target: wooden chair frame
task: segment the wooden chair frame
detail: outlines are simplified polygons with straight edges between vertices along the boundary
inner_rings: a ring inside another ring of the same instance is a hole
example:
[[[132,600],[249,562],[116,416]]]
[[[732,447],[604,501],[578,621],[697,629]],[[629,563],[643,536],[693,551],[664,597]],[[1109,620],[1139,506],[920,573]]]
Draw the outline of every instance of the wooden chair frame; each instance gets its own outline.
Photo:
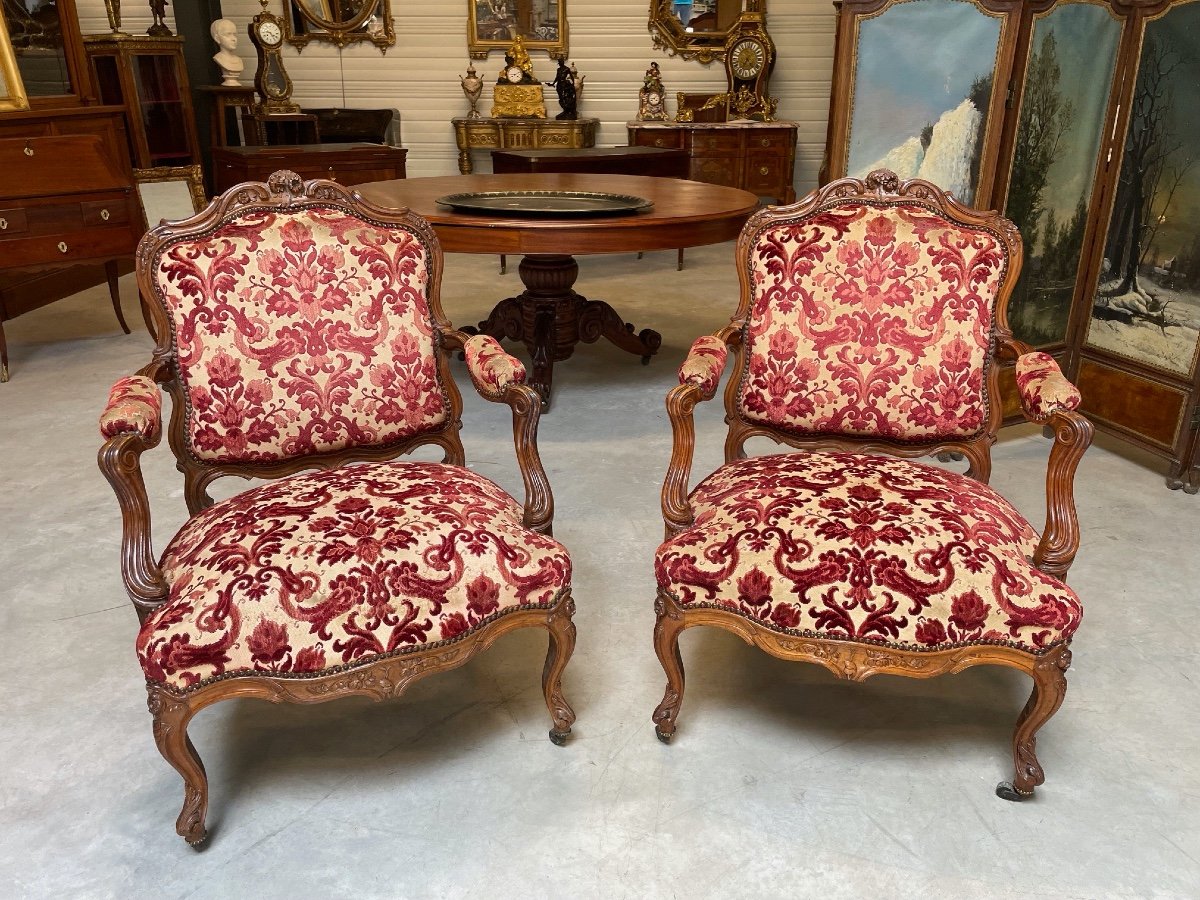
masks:
[[[741,301],[730,323],[714,335],[736,352],[733,373],[724,392],[727,428],[725,462],[746,458],[745,441],[760,436],[800,450],[882,453],[905,458],[960,453],[969,461],[968,476],[986,484],[991,474],[991,452],[1002,417],[996,360],[1009,363],[1032,349],[1013,338],[1006,317],[1006,306],[1022,264],[1022,243],[1015,226],[997,213],[969,209],[925,180],[900,181],[893,173],[879,169],[862,180],[847,178],[832,182],[792,205],[762,209],[749,219],[736,244]],[[763,230],[813,215],[824,208],[856,200],[881,206],[920,205],[969,227],[984,227],[1003,243],[1009,262],[998,289],[993,330],[994,359],[988,362],[985,383],[989,412],[985,425],[971,438],[951,441],[905,442],[838,436],[800,437],[745,420],[737,403],[749,362],[745,340],[753,298],[751,252]],[[976,645],[933,651],[909,651],[828,638],[782,634],[730,610],[687,608],[661,589],[655,602],[654,647],[667,677],[666,694],[652,716],[659,739],[668,743],[674,733],[684,690],[684,669],[677,639],[686,628],[707,625],[722,628],[778,658],[820,664],[838,677],[858,682],[878,673],[923,678],[955,673],[976,665],[1000,665],[1021,670],[1033,678],[1033,692],[1017,720],[1013,738],[1014,780],[998,784],[997,795],[1014,801],[1030,795],[1045,778],[1035,753],[1036,733],[1062,704],[1071,657],[1068,640],[1039,655],[1008,646]],[[1024,408],[1027,419],[1043,424],[1054,437],[1047,467],[1047,522],[1032,561],[1041,572],[1064,578],[1079,547],[1079,526],[1073,495],[1074,472],[1094,433],[1091,423],[1077,412],[1058,409],[1041,418]],[[695,524],[688,491],[695,443],[693,408],[716,393],[686,382],[670,390],[666,403],[673,431],[673,449],[661,496],[667,538]]]
[[[267,184],[247,183],[233,188],[199,214],[182,222],[161,224],[144,236],[137,253],[137,280],[156,340],[152,361],[139,372],[167,390],[174,404],[167,437],[185,481],[185,499],[191,516],[213,505],[206,488],[218,477],[275,478],[305,470],[336,468],[351,462],[391,460],[429,443],[443,448],[445,464],[464,466],[466,456],[460,438],[462,401],[448,368],[449,354],[461,351],[469,336],[453,328],[442,310],[439,294],[444,255],[429,223],[408,211],[377,207],[332,181],[304,181],[292,171],[274,173]],[[361,447],[266,464],[209,463],[193,456],[185,435],[185,397],[173,341],[173,325],[152,269],[163,245],[202,236],[248,211],[277,209],[292,212],[312,207],[338,208],[381,227],[403,227],[413,232],[426,248],[429,270],[428,302],[435,327],[435,347],[448,415],[442,428],[388,446]],[[361,663],[342,665],[315,677],[235,676],[186,691],[147,681],[148,701],[156,744],[163,756],[185,779],[185,799],[175,828],[192,846],[205,840],[208,785],[204,767],[186,732],[195,713],[222,700],[245,697],[307,705],[359,694],[378,700],[399,696],[419,678],[461,666],[509,631],[525,627],[545,627],[550,636],[542,680],[543,693],[553,722],[550,739],[563,745],[576,717],[561,690],[561,677],[575,645],[574,602],[567,586],[549,607],[522,607],[452,639]],[[99,467],[117,493],[122,515],[121,567],[124,584],[141,623],[169,597],[169,588],[152,548],[150,507],[140,465],[141,454],[159,444],[161,428],[147,437],[130,430],[109,438],[99,451]],[[541,405],[539,394],[526,384],[513,383],[497,391],[471,373],[472,381],[483,398],[511,406],[516,454],[525,489],[523,525],[546,536],[552,534],[553,498],[536,444]]]

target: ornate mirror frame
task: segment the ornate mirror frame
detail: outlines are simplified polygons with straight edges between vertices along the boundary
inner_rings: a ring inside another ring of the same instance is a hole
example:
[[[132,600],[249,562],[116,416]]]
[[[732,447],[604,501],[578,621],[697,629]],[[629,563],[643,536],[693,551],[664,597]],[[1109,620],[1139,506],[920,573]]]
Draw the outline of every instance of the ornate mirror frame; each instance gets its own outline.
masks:
[[[29,104],[12,45],[7,32],[7,26],[2,14],[0,14],[0,111],[21,110],[29,108]]]
[[[337,21],[331,12],[328,17],[317,16],[310,8],[310,4],[318,4],[326,10],[335,4],[348,6],[347,0],[284,0],[284,30],[286,40],[300,51],[312,41],[333,43],[340,49],[351,43],[372,41],[384,54],[396,41],[394,23],[389,0],[363,0],[360,9],[345,21]]]
[[[501,33],[505,19],[516,20],[517,0],[467,0],[468,6],[467,41],[470,59],[486,59],[492,49],[504,51],[512,45],[515,36],[509,31]],[[524,32],[519,33],[527,50],[545,50],[553,59],[565,59],[568,53],[568,25],[566,7],[567,0],[548,0],[549,5],[557,8],[556,36],[552,37]]]
[[[650,0],[648,27],[655,47],[686,59],[694,59],[705,64],[724,58],[726,41],[733,28],[733,21],[729,29],[718,31],[689,31],[675,13],[673,0]],[[743,0],[741,12],[766,13],[767,0]]]

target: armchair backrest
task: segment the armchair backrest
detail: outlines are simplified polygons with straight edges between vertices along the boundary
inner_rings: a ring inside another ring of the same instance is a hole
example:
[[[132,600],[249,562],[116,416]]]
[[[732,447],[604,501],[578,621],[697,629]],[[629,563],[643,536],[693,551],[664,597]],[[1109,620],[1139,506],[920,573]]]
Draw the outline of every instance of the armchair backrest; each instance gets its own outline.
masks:
[[[287,171],[274,173],[267,184],[243,184],[232,189],[191,220],[158,225],[144,237],[137,252],[137,282],[153,318],[159,379],[171,390],[176,404],[170,434],[176,454],[191,467],[215,467],[244,474],[245,467],[277,468],[322,455],[370,455],[371,450],[402,447],[422,438],[457,445],[459,399],[438,349],[445,322],[438,295],[442,263],[441,249],[428,223],[412,214],[376,208],[331,181],[305,181]]]
[[[993,356],[998,328],[1007,331],[1004,308],[1022,262],[1020,237],[1012,223],[997,214],[967,209],[926,181],[900,182],[892,172],[878,169],[864,180],[841,179],[791,205],[761,210],[745,225],[736,250],[743,296],[732,324],[743,332],[738,370],[727,393],[727,405],[740,441],[755,431],[795,444],[814,439],[877,442],[911,448],[992,439],[1000,421]]]

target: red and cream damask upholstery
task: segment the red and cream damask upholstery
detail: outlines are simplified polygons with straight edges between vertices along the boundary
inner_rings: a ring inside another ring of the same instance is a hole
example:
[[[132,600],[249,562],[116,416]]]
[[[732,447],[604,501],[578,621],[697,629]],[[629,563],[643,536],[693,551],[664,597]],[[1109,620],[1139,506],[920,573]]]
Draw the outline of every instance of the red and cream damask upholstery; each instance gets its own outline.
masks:
[[[795,434],[870,435],[905,441],[971,437],[987,425],[986,372],[991,346],[997,287],[1005,272],[1006,257],[999,239],[985,228],[959,224],[921,205],[899,203],[885,208],[858,202],[830,206],[817,214],[773,225],[759,236],[751,255],[752,303],[746,334],[748,349],[738,405],[744,419]]]
[[[147,440],[156,439],[161,425],[161,394],[158,386],[150,379],[143,376],[128,376],[118,380],[111,388],[108,401],[100,419],[100,430],[103,437],[110,438],[122,433],[135,432]]]
[[[1082,400],[1079,391],[1062,373],[1058,364],[1050,354],[1043,352],[1031,352],[1020,355],[1015,363],[1015,377],[1023,409],[1028,417],[1035,421],[1041,421],[1057,410],[1076,410]]]
[[[224,677],[252,674],[311,676],[450,641],[516,609],[552,605],[570,581],[571,565],[565,549],[553,539],[524,528],[520,508],[500,487],[470,470],[436,463],[390,462],[293,475],[223,500],[189,520],[165,549],[161,568],[170,587],[169,599],[144,622],[136,645],[147,678],[184,691]]]
[[[1081,608],[1075,594],[1062,583],[1029,563],[1039,537],[1025,519],[994,490],[972,479],[921,462],[856,453],[793,453],[744,459],[725,465],[698,484],[691,496],[695,525],[669,538],[656,553],[657,586],[682,605],[730,609],[778,632],[886,645],[905,650],[935,650],[976,643],[1006,644],[1038,654],[1071,637],[1080,621]]]
[[[706,335],[698,338],[694,341],[688,355],[678,371],[679,384],[693,384],[700,388],[702,395],[710,398],[716,390],[728,356],[728,349],[723,341],[716,336]]]
[[[428,250],[410,229],[377,225],[339,209],[310,206],[300,211],[253,210],[201,237],[184,235],[161,246],[152,264],[156,291],[168,313],[179,373],[186,393],[186,441],[192,455],[207,462],[270,462],[352,447],[389,444],[441,426],[447,417],[447,401],[434,358],[434,336],[427,299]]]
[[[470,337],[464,344],[464,355],[470,375],[478,388],[489,393],[498,393],[511,384],[524,383],[526,378],[526,369],[520,361],[505,351],[496,339],[489,335],[481,334]]]

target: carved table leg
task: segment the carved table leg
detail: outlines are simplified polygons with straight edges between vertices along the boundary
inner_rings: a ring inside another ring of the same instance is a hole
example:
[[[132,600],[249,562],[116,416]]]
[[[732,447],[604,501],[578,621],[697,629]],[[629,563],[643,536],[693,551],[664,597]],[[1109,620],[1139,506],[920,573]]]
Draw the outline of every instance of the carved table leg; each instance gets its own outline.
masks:
[[[1061,645],[1038,659],[1033,671],[1034,686],[1030,697],[1017,720],[1013,740],[1015,775],[1013,782],[1001,782],[996,789],[997,795],[1004,799],[1017,801],[1033,795],[1035,786],[1044,783],[1044,772],[1036,757],[1036,734],[1060,707],[1065,695],[1066,685],[1065,673],[1071,664],[1072,655],[1068,646]]]
[[[664,743],[669,743],[676,729],[676,721],[684,693],[685,675],[678,643],[679,635],[683,629],[682,612],[672,600],[660,594],[655,600],[656,622],[654,630],[654,645],[656,653],[667,677],[667,683],[663,698],[651,717],[656,726],[656,736]]]
[[[176,697],[154,685],[148,685],[148,707],[154,718],[153,734],[160,753],[179,773],[184,779],[185,794],[184,803],[176,824],[176,830],[190,845],[197,846],[207,838],[205,823],[208,801],[208,783],[204,766],[187,734],[187,726],[193,714],[187,701]]]
[[[467,175],[472,174],[472,161],[470,151],[465,149],[460,149],[458,159],[458,165],[461,174]]]
[[[574,711],[564,697],[561,687],[561,677],[574,649],[576,637],[576,629],[572,619],[575,609],[573,598],[568,593],[547,616],[546,623],[549,634],[549,644],[542,679],[544,696],[553,721],[553,726],[549,733],[550,741],[559,746],[564,745],[576,718]]]
[[[477,328],[463,328],[465,333],[483,333],[524,342],[532,357],[533,369],[531,384],[542,396],[544,410],[550,405],[554,362],[569,358],[579,342],[591,343],[603,336],[622,349],[640,356],[645,364],[661,347],[661,335],[647,328],[635,335],[633,326],[627,323],[606,303],[586,299],[572,289],[578,275],[578,264],[571,255],[529,255],[522,258],[518,271],[525,289],[519,296],[502,301]]]
[[[117,319],[125,334],[131,334],[130,329],[124,318],[120,300],[117,261],[111,259],[105,263],[105,271],[111,299]]]

